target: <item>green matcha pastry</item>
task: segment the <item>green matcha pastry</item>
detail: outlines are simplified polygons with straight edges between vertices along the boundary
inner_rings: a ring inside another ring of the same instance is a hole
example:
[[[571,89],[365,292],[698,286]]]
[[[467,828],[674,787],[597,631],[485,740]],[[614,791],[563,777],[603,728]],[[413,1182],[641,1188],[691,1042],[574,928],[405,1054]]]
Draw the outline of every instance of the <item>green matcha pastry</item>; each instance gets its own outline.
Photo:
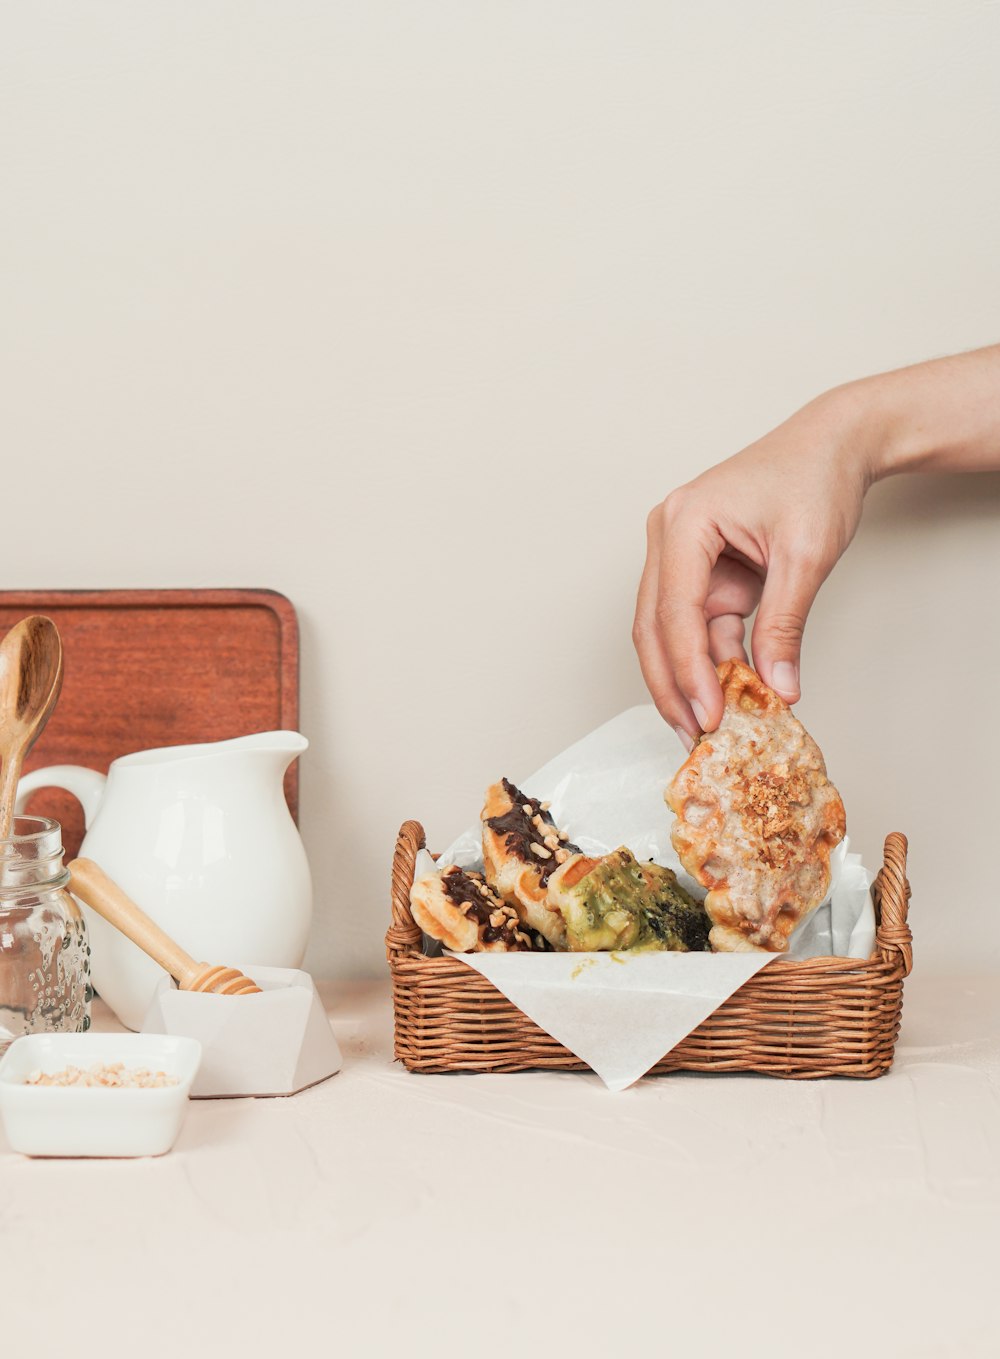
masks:
[[[708,949],[709,920],[702,906],[682,890],[671,870],[652,863],[640,864],[625,846],[597,859],[578,854],[571,857],[548,879],[548,904],[560,913],[566,925],[566,948],[571,951],[703,951]]]

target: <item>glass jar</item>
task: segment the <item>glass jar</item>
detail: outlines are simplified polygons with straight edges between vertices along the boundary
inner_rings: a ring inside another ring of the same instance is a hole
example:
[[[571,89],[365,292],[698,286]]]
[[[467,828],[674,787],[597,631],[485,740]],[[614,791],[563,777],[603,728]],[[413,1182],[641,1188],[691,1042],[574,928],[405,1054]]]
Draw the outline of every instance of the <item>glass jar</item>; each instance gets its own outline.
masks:
[[[15,1038],[25,1034],[86,1031],[90,1024],[90,953],[85,922],[75,900],[66,889],[70,876],[64,867],[60,824],[39,816],[17,816],[9,839],[0,840],[0,1055]]]

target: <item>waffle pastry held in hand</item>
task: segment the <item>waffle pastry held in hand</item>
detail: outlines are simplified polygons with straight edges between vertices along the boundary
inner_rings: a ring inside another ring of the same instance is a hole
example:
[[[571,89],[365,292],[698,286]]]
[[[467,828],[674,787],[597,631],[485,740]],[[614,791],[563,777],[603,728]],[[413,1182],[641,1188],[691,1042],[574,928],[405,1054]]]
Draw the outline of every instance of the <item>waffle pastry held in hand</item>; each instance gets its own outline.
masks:
[[[843,801],[829,780],[819,747],[783,701],[743,661],[733,659],[717,667],[726,705],[718,730],[703,735],[667,789],[666,800],[676,815],[670,838],[685,870],[709,890],[704,905],[713,923],[711,945],[717,951],[787,951],[790,933],[825,899],[830,885],[830,853],[846,834]]]

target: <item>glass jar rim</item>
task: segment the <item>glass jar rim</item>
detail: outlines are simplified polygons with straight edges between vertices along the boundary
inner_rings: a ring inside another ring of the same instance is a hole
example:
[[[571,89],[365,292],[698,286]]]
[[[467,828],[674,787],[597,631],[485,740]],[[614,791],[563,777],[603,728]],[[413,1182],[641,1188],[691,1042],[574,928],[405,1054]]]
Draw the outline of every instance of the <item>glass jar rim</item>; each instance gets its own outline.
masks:
[[[44,837],[51,835],[53,831],[59,832],[61,845],[61,824],[53,819],[33,814],[16,814],[12,822],[12,834],[5,839],[0,839],[0,858],[4,855],[7,846],[18,846],[35,844]],[[26,829],[20,834],[17,829],[19,825],[26,825],[31,822],[32,829]]]
[[[42,890],[54,890],[65,886],[70,878],[63,861],[62,827],[55,819],[32,815],[14,817],[13,833],[9,838],[0,840],[0,903],[10,903]]]

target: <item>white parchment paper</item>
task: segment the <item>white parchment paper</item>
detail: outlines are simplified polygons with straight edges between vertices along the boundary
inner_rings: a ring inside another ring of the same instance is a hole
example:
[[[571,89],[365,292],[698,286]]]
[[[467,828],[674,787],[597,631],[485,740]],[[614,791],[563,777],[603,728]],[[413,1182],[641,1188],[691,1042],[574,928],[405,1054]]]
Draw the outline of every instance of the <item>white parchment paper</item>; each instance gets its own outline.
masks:
[[[846,840],[832,855],[832,885],[827,900],[792,934],[788,954],[455,954],[465,963],[479,970],[539,1025],[593,1067],[611,1089],[620,1090],[636,1080],[757,971],[784,958],[831,956],[869,958],[874,946],[875,919],[869,890],[872,878]],[[597,855],[626,844],[638,858],[669,866],[692,895],[702,900],[706,892],[684,872],[670,843],[672,815],[663,798],[664,790],[687,755],[678,739],[650,704],[625,711],[568,748],[532,775],[514,780],[530,796],[551,801],[554,819],[586,853]],[[481,830],[478,822],[442,852],[437,868],[454,862],[465,868],[482,868]],[[417,864],[417,875],[435,866],[428,854]]]

